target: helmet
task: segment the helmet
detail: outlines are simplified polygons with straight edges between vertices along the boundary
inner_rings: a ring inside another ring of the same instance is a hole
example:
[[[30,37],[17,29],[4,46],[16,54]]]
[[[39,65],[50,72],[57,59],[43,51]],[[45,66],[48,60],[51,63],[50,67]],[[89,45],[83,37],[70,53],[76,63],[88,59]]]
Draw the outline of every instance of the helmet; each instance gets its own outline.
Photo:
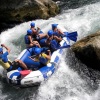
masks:
[[[27,35],[31,35],[32,34],[32,30],[30,29],[27,30]]]
[[[35,23],[33,21],[30,25],[31,27],[35,27]]]
[[[49,30],[48,33],[49,36],[52,36],[53,35],[53,31],[51,30]]]
[[[34,53],[36,55],[40,54],[41,53],[41,49],[39,48],[35,48]]]
[[[0,48],[0,52],[3,52],[3,50],[4,49]]]
[[[52,24],[52,28],[57,28],[57,25],[59,24]]]

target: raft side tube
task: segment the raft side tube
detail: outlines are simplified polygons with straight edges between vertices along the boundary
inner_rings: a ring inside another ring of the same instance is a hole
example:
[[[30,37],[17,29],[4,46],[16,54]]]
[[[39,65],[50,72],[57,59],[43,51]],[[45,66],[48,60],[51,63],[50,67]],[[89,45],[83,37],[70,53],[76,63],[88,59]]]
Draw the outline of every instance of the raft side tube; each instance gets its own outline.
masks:
[[[23,50],[17,59],[19,59],[24,62],[27,66],[29,68],[35,68],[40,66],[40,63],[34,61],[30,58],[28,58],[34,54],[33,51],[34,47],[32,48]]]
[[[43,80],[44,82],[44,78],[42,74],[39,70],[35,71],[30,72],[30,74],[29,74],[22,79],[21,78],[21,83],[20,81],[21,85],[28,85],[42,82]]]
[[[51,66],[45,66],[39,69],[39,70],[43,75],[44,79],[46,79],[50,77],[54,72],[55,70],[55,68],[52,64]]]

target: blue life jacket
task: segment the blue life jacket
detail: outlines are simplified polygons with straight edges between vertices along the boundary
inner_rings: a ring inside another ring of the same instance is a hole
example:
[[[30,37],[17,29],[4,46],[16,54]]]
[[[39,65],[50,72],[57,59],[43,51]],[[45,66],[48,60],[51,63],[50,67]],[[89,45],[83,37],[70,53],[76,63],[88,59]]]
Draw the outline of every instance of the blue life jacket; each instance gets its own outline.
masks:
[[[57,31],[53,31],[53,35],[60,37],[62,35],[58,33],[58,29]]]
[[[25,44],[30,44],[30,42],[28,38],[28,35],[25,35],[24,40],[25,40]]]
[[[7,59],[8,54],[7,50],[5,53],[1,54],[0,55],[0,60],[1,58],[4,63],[8,62],[8,57]]]
[[[52,39],[50,43],[51,49],[56,50],[60,47],[60,45],[57,41],[53,39],[53,41]]]

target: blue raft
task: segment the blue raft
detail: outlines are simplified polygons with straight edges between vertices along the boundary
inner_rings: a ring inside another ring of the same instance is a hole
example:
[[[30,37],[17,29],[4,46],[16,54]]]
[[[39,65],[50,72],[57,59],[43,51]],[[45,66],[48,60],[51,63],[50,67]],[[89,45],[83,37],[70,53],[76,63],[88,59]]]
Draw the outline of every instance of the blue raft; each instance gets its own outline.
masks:
[[[71,32],[74,34],[71,34],[72,36],[69,35],[67,31],[64,37],[63,35],[63,39],[60,43],[61,47],[59,47],[56,51],[55,50],[52,54],[51,58],[50,63],[49,63],[45,66],[43,66],[43,67],[33,71],[31,70],[22,70],[24,71],[18,70],[13,70],[7,73],[7,77],[8,83],[18,86],[23,87],[37,85],[41,83],[43,81],[48,79],[55,71],[59,66],[60,58],[63,54],[65,50],[64,48],[66,48],[70,47],[70,40],[75,41],[76,43],[77,37],[77,32]],[[32,60],[28,57],[33,55],[33,49],[35,48],[29,48],[31,49],[26,49],[22,51],[20,55],[19,55],[17,59],[19,59],[23,61],[29,68],[37,68],[37,66],[33,66],[33,60]]]

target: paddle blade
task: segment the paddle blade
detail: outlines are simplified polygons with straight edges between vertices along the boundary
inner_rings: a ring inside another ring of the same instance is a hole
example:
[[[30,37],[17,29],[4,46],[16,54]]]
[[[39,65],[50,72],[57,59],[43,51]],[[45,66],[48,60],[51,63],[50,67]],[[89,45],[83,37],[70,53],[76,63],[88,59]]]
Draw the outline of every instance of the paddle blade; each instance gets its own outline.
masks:
[[[69,39],[75,42],[77,41],[77,37],[69,37]]]
[[[65,36],[69,38],[71,40],[76,42],[77,41],[77,37],[78,35],[76,30],[75,32],[67,33],[69,32],[64,32]]]
[[[78,36],[77,31],[69,33],[68,32],[68,36],[71,37],[77,37]]]
[[[58,49],[60,47],[59,43],[55,40],[53,40],[49,43],[51,44],[51,48],[54,50]]]

